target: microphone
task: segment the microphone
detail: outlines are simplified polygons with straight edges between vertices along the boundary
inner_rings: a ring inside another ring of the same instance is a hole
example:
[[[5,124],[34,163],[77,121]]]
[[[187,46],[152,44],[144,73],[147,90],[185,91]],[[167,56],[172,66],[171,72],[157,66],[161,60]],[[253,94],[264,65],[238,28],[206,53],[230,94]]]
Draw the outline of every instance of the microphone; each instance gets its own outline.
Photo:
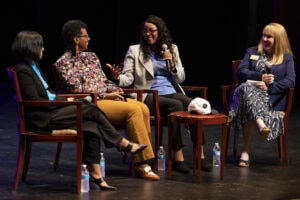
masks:
[[[164,60],[166,61],[166,65],[168,70],[171,71],[171,67],[170,60]],[[168,51],[168,47],[167,44],[162,44],[162,50],[164,53],[167,49]]]
[[[265,64],[266,70],[266,74],[271,74],[271,66],[269,62],[270,61],[266,61]],[[273,84],[268,84],[269,91],[271,89],[272,89]]]
[[[268,60],[267,62],[266,60],[265,64],[266,68],[266,72],[267,74],[271,74],[271,66]]]

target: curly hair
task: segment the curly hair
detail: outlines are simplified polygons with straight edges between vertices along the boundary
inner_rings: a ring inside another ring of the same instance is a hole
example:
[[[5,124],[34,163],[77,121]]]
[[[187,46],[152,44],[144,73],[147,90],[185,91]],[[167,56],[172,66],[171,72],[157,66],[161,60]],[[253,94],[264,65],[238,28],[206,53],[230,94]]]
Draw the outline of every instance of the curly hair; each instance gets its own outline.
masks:
[[[171,36],[170,32],[166,24],[163,19],[157,16],[153,15],[148,15],[144,21],[141,25],[140,30],[140,43],[141,47],[140,47],[144,55],[145,60],[149,60],[150,58],[151,51],[154,51],[157,55],[157,56],[161,57],[161,54],[158,52],[161,52],[162,44],[166,44],[168,46],[171,53],[172,55],[173,53],[173,47],[172,49],[173,40]],[[158,33],[158,37],[157,41],[155,45],[155,49],[152,49],[148,44],[144,38],[143,36],[144,24],[146,23],[151,23],[155,25],[156,25]]]

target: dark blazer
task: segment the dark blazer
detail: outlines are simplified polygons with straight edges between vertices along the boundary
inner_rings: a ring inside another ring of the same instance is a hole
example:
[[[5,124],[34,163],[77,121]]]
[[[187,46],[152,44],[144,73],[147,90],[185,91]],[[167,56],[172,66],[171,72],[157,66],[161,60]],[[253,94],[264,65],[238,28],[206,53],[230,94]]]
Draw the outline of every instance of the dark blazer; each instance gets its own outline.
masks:
[[[14,67],[17,73],[22,96],[23,100],[48,100],[48,96],[46,91],[42,83],[39,78],[31,67],[31,66],[24,63],[19,63]],[[34,107],[26,109],[26,125],[30,127],[44,130],[49,129],[49,122],[57,107],[49,106],[47,107]],[[49,89],[53,94],[54,92],[50,88]]]
[[[58,106],[36,107],[27,108],[25,114],[26,124],[26,128],[40,131],[45,132],[49,131],[49,132],[53,129],[62,129],[66,128],[75,129],[76,127],[76,106],[70,105],[72,106]],[[31,66],[23,63],[15,65],[15,68],[17,73],[23,100],[48,100],[47,92],[39,78],[31,67]],[[89,119],[93,116],[92,112],[99,112],[95,110],[99,110],[101,114],[97,116],[102,119],[104,124],[109,122],[105,119],[105,115],[96,105],[88,103],[83,104],[83,132],[91,132],[96,134],[100,136],[98,124],[94,119]],[[60,97],[56,97],[57,100],[66,100],[66,98]],[[54,92],[51,88],[48,88],[49,91]],[[52,120],[56,119],[53,125]],[[41,70],[42,77],[44,77]],[[61,120],[57,120],[58,117]],[[99,118],[99,122],[101,121]]]

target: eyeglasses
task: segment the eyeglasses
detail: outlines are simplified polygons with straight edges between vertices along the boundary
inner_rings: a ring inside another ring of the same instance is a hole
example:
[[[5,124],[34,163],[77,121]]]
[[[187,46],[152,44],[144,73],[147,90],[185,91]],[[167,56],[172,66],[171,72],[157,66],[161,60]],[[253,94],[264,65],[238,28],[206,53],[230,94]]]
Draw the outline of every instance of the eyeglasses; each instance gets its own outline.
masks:
[[[145,34],[149,33],[152,34],[157,31],[159,31],[157,29],[153,30],[149,29],[151,30],[143,30],[142,33]]]
[[[78,36],[76,37],[81,37],[90,38],[88,34],[83,35]]]

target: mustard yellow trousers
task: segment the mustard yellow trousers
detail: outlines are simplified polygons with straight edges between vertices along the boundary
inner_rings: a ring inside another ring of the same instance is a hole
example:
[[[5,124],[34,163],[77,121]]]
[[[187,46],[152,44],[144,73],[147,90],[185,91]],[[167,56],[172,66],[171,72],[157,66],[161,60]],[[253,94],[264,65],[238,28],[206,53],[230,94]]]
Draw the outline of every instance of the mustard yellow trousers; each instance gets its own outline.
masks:
[[[155,158],[152,146],[151,136],[150,117],[150,112],[147,106],[143,103],[133,99],[127,98],[127,101],[103,100],[96,101],[98,106],[106,115],[108,119],[113,125],[118,126],[125,126],[126,130],[127,138],[131,141],[140,144],[146,144],[148,147],[140,153],[133,155],[134,163],[141,163],[148,160]]]

